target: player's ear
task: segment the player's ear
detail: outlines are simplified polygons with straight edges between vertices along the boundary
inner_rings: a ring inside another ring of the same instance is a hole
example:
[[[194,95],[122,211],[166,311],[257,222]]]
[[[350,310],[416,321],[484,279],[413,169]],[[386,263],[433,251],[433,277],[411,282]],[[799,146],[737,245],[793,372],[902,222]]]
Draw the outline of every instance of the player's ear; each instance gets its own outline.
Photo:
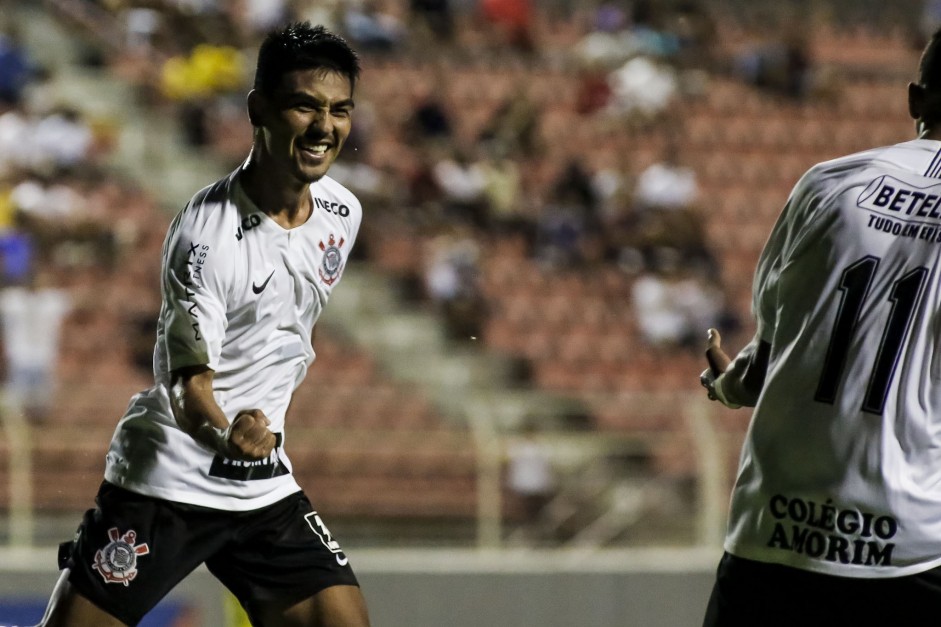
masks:
[[[262,126],[263,110],[265,105],[263,96],[253,88],[247,96],[247,107],[249,119],[253,127],[257,128]]]
[[[925,115],[926,91],[923,86],[911,81],[908,86],[908,107],[910,116],[915,120],[919,120]]]

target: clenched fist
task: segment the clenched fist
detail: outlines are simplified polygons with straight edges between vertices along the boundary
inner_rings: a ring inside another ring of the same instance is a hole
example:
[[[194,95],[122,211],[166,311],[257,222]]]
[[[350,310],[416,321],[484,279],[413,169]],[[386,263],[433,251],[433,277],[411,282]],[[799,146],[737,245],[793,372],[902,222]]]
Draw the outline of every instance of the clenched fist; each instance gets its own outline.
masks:
[[[226,433],[225,444],[225,456],[232,459],[247,461],[254,461],[268,458],[276,445],[276,437],[268,428],[270,421],[261,410],[257,409],[239,411]]]

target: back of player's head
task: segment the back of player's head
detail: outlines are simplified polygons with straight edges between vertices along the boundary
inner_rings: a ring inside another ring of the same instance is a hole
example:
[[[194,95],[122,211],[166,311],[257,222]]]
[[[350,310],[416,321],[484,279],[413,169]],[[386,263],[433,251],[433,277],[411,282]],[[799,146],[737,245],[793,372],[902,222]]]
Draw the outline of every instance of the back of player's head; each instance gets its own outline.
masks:
[[[920,85],[930,92],[935,93],[941,93],[941,29],[938,29],[932,36],[923,50],[919,64],[919,70],[918,81]]]
[[[291,71],[318,68],[330,69],[349,77],[351,87],[355,86],[360,70],[358,55],[343,38],[331,32],[321,25],[313,26],[308,22],[296,22],[268,33],[259,50],[253,88],[266,95],[271,95],[276,89],[283,75]]]

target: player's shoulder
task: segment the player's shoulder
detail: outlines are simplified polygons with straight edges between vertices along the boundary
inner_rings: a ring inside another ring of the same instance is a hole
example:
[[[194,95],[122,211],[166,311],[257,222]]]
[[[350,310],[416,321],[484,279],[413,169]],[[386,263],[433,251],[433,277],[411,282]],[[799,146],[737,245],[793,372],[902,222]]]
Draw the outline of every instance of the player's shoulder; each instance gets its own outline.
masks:
[[[336,180],[328,176],[324,176],[311,186],[312,193],[315,203],[320,202],[333,203],[338,203],[336,207],[345,206],[344,214],[348,211],[349,216],[353,218],[357,221],[361,220],[362,214],[362,206],[355,194],[342,184]]]
[[[893,147],[881,147],[867,149],[820,162],[811,167],[805,175],[812,179],[821,179],[833,176],[843,175],[870,167],[882,159],[886,151]]]
[[[234,173],[220,179],[198,191],[178,214],[176,220],[178,227],[208,233],[221,228],[229,223],[239,219],[239,211],[234,199],[234,192],[235,178]]]
[[[927,142],[923,140],[912,140],[904,142],[868,149],[818,163],[806,173],[812,179],[824,179],[845,176],[858,172],[868,172],[875,169],[880,170],[919,174],[925,163],[937,151],[936,142]]]
[[[819,197],[852,186],[875,168],[899,167],[898,152],[899,145],[867,149],[816,163],[806,171],[798,181],[794,190],[797,195],[806,194]]]

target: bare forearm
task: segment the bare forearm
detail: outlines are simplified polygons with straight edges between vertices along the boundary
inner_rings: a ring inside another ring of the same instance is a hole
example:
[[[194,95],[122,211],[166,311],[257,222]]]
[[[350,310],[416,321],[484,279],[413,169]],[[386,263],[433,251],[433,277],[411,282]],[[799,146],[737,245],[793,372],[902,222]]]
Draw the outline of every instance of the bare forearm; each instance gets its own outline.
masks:
[[[215,452],[222,453],[226,450],[226,433],[229,423],[224,413],[215,401],[212,391],[212,371],[207,369],[174,373],[171,388],[171,402],[176,420],[181,429],[200,443]]]
[[[251,461],[267,458],[275,447],[278,438],[268,429],[270,421],[260,409],[242,409],[230,424],[225,414],[215,401],[212,384],[213,372],[207,368],[198,367],[174,372],[171,383],[171,401],[175,418],[181,429],[209,450],[228,458]]]

